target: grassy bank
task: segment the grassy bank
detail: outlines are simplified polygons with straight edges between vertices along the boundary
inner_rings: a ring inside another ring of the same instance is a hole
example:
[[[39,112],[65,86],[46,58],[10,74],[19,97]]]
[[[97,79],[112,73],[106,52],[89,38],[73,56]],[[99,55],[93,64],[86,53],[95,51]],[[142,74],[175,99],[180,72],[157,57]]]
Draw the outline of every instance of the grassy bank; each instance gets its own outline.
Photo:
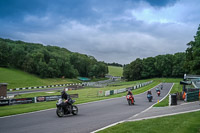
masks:
[[[177,115],[173,116],[170,116],[159,118],[145,120],[133,122],[128,122],[120,124],[117,125],[104,130],[97,133],[116,133],[114,132],[126,133],[130,132],[131,133],[171,133],[199,133],[200,131],[200,120],[199,122],[200,115],[200,111],[191,113]]]
[[[69,94],[79,94],[79,98],[76,98],[76,104],[86,103],[89,102],[112,98],[124,96],[126,95],[126,92],[118,94],[105,97],[98,97],[97,95],[97,91],[100,90],[108,90],[119,89],[133,86],[134,85],[138,82],[134,81],[133,84],[129,85],[117,86],[116,87],[112,86],[103,88],[88,88],[77,90],[68,91]],[[6,106],[0,107],[0,116],[4,116],[18,114],[27,112],[31,112],[41,110],[52,108],[55,108],[55,105],[56,101],[51,101],[53,102],[46,102],[29,104],[17,105],[10,106]],[[144,92],[152,88],[160,83],[159,81],[155,81],[149,85],[132,91],[134,95]],[[52,95],[60,95],[60,92],[56,92],[52,94],[50,94],[43,92],[39,92],[41,93],[36,93],[24,94],[17,97],[18,98],[24,97],[22,98],[29,97],[41,96]]]
[[[60,78],[48,79],[42,79],[34,75],[24,72],[20,70],[8,68],[4,68],[0,67],[0,82],[3,83],[8,83],[8,89],[24,87],[41,86],[49,85],[62,84],[72,83],[76,83],[80,82],[79,80],[75,79],[64,79]]]
[[[122,77],[123,72],[123,68],[121,67],[112,66],[108,66],[109,74],[108,72],[109,75]]]

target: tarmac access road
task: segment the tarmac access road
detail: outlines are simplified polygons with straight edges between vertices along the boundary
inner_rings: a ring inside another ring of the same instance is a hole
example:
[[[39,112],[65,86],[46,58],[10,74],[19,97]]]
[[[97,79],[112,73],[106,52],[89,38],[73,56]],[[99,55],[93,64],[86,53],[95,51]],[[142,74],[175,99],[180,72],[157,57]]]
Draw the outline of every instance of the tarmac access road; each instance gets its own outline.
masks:
[[[148,102],[147,96],[146,92],[141,94],[135,95],[135,105],[129,106],[125,97],[113,98],[114,99],[105,100],[77,105],[79,109],[79,114],[75,116],[71,115],[62,118],[58,118],[56,114],[56,109],[48,110],[39,112],[31,113],[26,114],[0,118],[0,132],[3,133],[88,133],[96,130],[111,124],[127,119],[145,110],[164,97],[168,93],[171,88],[173,84],[171,83],[163,83],[163,90],[161,90],[161,94],[159,98],[156,93],[155,88],[152,89],[153,97],[153,102]]]

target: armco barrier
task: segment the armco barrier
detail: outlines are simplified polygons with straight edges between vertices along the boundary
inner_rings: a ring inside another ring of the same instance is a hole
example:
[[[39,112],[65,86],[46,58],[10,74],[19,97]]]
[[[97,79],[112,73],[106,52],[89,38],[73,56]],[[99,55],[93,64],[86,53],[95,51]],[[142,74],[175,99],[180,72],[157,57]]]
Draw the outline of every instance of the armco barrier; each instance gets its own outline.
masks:
[[[55,101],[59,99],[60,97],[61,99],[61,95],[55,95],[53,96],[42,96],[31,98],[26,98],[12,99],[0,100],[0,106],[11,105],[21,104],[34,103],[40,102],[51,101]],[[70,97],[73,98],[78,98],[78,94],[70,94]]]
[[[105,92],[105,96],[111,95],[110,94],[110,90],[106,91]]]
[[[76,83],[72,84],[66,84],[52,85],[45,86],[31,87],[17,88],[12,89],[8,89],[8,91],[12,91],[19,90],[31,89],[44,88],[58,87],[65,86],[78,85],[82,85],[82,83]]]
[[[154,81],[150,81],[148,82],[142,83],[132,87],[126,88],[115,90],[111,90],[105,91],[105,96],[107,96],[120,93],[127,91],[129,89],[134,90],[132,89],[137,89],[144,86],[149,84],[153,82]]]

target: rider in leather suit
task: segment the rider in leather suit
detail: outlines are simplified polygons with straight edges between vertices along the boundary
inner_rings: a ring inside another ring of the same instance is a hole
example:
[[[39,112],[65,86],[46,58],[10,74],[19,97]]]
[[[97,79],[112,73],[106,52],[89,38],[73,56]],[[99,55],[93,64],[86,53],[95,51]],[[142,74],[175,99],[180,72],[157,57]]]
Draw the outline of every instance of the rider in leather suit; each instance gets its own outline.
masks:
[[[71,99],[69,94],[67,94],[65,88],[64,89],[61,93],[61,98],[65,100],[65,106],[68,107],[69,107],[69,111],[72,112],[72,99]]]

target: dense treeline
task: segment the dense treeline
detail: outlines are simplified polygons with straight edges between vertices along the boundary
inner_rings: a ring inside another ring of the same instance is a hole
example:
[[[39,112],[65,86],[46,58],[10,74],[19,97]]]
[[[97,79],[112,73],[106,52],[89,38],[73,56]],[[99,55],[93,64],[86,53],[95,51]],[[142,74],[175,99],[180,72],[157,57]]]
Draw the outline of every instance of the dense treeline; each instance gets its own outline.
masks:
[[[200,26],[199,24],[198,30],[195,37],[194,38],[195,40],[188,43],[187,45],[188,47],[185,52],[173,54],[159,55],[155,57],[150,57],[142,59],[137,58],[137,59],[129,64],[124,66],[123,77],[130,81],[134,80],[157,77],[183,77],[184,73],[200,75]]]
[[[28,43],[20,41],[13,41],[8,39],[4,39],[0,38],[0,66],[3,67],[12,67],[20,69],[27,72],[35,74],[43,78],[50,78],[59,77],[74,78],[78,76],[89,77],[101,77],[108,73],[108,69],[107,65],[103,62],[98,62],[94,57],[81,54],[77,53],[70,52],[69,50],[55,46],[44,46],[41,44]]]
[[[186,50],[186,61],[185,65],[187,70],[192,74],[195,74],[200,75],[200,25],[199,25],[196,35],[195,37],[194,35],[194,41],[192,41],[187,44],[188,48]]]
[[[114,63],[107,63],[107,65],[112,66],[123,67],[123,65],[118,63],[112,62]]]

